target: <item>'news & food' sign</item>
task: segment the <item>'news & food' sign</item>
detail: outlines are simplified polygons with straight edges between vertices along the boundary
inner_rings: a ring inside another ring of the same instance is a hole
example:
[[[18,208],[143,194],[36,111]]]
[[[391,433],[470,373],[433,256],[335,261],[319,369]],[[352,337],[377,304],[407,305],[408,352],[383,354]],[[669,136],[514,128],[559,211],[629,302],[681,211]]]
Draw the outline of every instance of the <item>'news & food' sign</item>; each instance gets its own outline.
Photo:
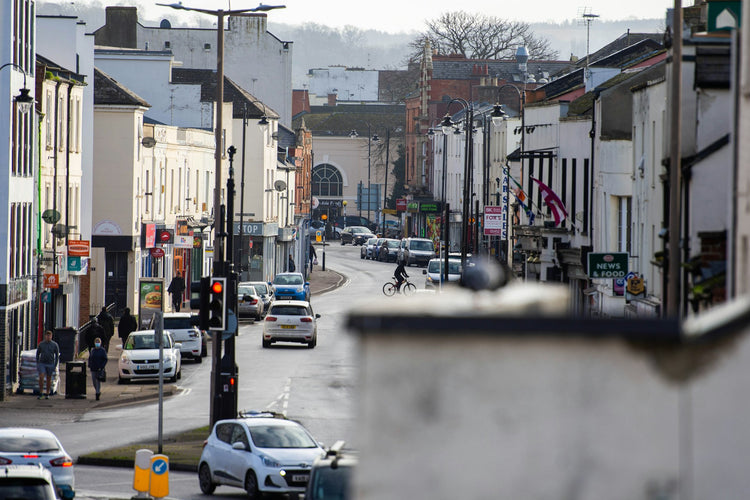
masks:
[[[628,252],[618,252],[616,253],[588,253],[588,276],[591,278],[625,278],[628,273]]]

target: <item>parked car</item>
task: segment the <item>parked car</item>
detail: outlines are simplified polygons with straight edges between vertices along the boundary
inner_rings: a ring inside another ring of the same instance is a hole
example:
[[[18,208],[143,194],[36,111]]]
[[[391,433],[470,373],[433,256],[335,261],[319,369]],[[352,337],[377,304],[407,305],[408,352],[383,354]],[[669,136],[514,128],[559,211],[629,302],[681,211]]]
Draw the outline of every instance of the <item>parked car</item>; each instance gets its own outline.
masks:
[[[271,287],[268,283],[259,281],[253,281],[251,282],[246,282],[254,287],[261,296],[264,306],[264,315],[266,311],[267,312],[270,306],[274,299],[273,291]]]
[[[425,289],[436,289],[440,287],[441,281],[441,273],[445,266],[444,259],[438,258],[434,258],[429,261],[426,269],[423,270],[423,274],[426,275],[425,282]],[[443,283],[443,285],[453,282],[458,282],[461,277],[461,259],[449,257],[447,283]]]
[[[332,223],[333,227],[342,230],[346,227],[355,226],[362,226],[372,230],[376,229],[376,224],[373,223],[368,219],[364,217],[355,215],[350,215],[346,216],[340,216],[333,218]]]
[[[258,499],[263,493],[283,494],[304,492],[309,481],[311,467],[314,460],[325,451],[301,424],[272,413],[254,413],[248,414],[240,412],[240,418],[217,421],[203,447],[198,467],[198,475],[200,490],[207,495],[213,494],[217,486],[224,485],[243,488],[250,499]]]
[[[362,245],[361,250],[361,259],[372,259],[373,253],[379,239],[380,238],[374,237],[369,239]]]
[[[118,361],[118,383],[122,384],[135,380],[159,378],[159,347],[156,342],[156,336],[154,330],[141,330],[130,333],[123,347],[122,353]],[[172,333],[164,329],[162,340],[163,346],[163,376],[171,382],[176,382],[181,376],[181,362],[180,345],[175,343]]]
[[[366,240],[375,236],[368,228],[361,226],[348,226],[341,231],[341,244],[344,245],[349,243],[356,246],[364,243]]]
[[[398,262],[403,262],[408,266],[413,264],[422,265],[426,265],[430,260],[436,256],[433,241],[429,239],[421,238],[406,238],[401,241],[398,257]]]
[[[55,490],[52,474],[40,464],[38,465],[6,465],[0,466],[0,498],[5,499],[44,500],[55,500],[59,497]]]
[[[305,282],[303,274],[295,272],[278,273],[274,278],[273,282],[269,282],[273,289],[274,293],[275,300],[309,300],[310,296],[310,287],[309,282]]]
[[[261,295],[254,286],[245,282],[238,283],[238,317],[245,316],[253,316],[258,322],[262,319],[264,312],[264,303]]]
[[[352,485],[352,477],[358,461],[356,454],[351,450],[344,449],[344,441],[339,441],[322,455],[315,459],[310,472],[310,476],[304,498],[308,500],[326,500],[330,499],[347,500],[353,498]]]
[[[201,358],[207,357],[208,353],[207,351],[208,343],[208,334],[205,330],[201,330]],[[198,313],[191,313],[191,324],[199,324],[198,317]]]
[[[163,313],[163,329],[171,332],[175,342],[180,343],[180,351],[183,358],[188,357],[199,363],[202,362],[203,352],[203,342],[201,330],[191,321],[192,313],[184,312]],[[152,330],[155,329],[155,316],[152,316],[148,328]]]
[[[396,262],[397,260],[398,252],[400,244],[400,240],[396,239],[386,238],[383,242],[379,247],[377,259],[384,262]]]
[[[72,499],[75,495],[75,485],[74,462],[54,433],[46,429],[19,427],[0,428],[0,464],[6,465],[44,467],[51,474],[54,487],[59,497],[65,499]],[[43,479],[47,476],[40,472],[32,481],[35,486],[34,490],[44,490]],[[0,498],[31,498],[26,496],[4,496],[0,487]],[[0,474],[6,469],[4,467],[0,469]],[[15,471],[20,474],[25,471]]]
[[[265,319],[263,330],[262,347],[269,347],[275,341],[295,342],[306,343],[310,349],[317,345],[317,320],[321,315],[314,313],[309,302],[304,301],[279,300],[275,301]]]

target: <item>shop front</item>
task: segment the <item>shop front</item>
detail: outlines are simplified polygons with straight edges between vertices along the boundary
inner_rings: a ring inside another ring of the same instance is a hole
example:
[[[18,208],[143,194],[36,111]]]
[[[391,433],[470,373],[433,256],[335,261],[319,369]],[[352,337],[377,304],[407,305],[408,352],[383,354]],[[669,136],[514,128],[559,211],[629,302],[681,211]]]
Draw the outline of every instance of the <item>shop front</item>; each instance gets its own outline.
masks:
[[[277,223],[245,222],[241,225],[236,221],[233,226],[234,243],[233,248],[233,261],[242,281],[270,281],[275,274],[276,262],[276,242],[279,230]]]

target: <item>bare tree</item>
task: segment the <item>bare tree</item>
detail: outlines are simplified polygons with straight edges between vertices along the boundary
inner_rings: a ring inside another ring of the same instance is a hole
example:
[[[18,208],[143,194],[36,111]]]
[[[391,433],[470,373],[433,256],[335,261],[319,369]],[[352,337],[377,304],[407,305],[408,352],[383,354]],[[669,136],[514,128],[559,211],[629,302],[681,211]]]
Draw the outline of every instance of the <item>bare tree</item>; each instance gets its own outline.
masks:
[[[471,59],[501,59],[513,57],[517,46],[525,45],[531,59],[555,59],[558,55],[557,51],[552,50],[549,40],[535,36],[528,23],[502,19],[497,17],[456,11],[444,13],[437,18],[426,22],[427,29],[416,37],[410,44],[411,50],[410,61],[420,60],[426,39],[430,41],[432,47],[440,54],[459,54]]]

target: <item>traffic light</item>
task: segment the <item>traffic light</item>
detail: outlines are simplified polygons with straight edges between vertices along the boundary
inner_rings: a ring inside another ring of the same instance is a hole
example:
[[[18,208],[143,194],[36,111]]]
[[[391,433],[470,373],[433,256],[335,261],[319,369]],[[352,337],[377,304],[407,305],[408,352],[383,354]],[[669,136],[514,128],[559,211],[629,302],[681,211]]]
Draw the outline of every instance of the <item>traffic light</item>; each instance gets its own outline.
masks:
[[[226,283],[227,279],[223,277],[212,277],[210,285],[208,311],[208,330],[215,331],[224,331],[226,328],[227,305],[226,298]]]
[[[192,310],[199,310],[198,315],[191,316],[191,323],[198,327],[199,329],[204,331],[208,330],[209,316],[209,304],[210,294],[211,278],[207,277],[203,277],[198,281],[192,281],[190,285],[190,306]]]

